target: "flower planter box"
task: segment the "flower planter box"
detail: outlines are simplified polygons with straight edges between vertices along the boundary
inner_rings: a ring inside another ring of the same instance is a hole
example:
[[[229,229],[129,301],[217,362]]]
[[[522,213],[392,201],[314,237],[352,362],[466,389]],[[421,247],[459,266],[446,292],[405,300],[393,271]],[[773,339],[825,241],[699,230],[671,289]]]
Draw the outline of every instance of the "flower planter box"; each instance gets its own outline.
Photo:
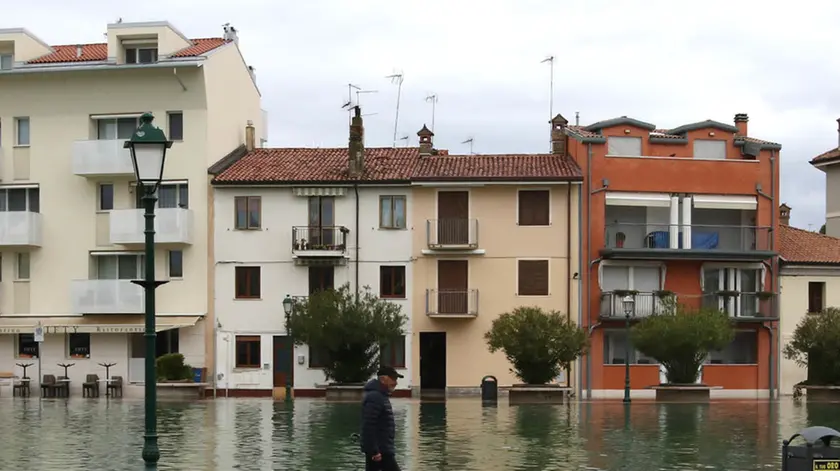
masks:
[[[364,395],[364,384],[329,384],[325,390],[325,396],[326,400],[339,402],[340,401],[361,401]]]
[[[185,381],[177,381],[159,382],[156,384],[158,400],[165,401],[187,401],[196,400],[204,398],[204,390],[208,387],[208,383],[198,383]]]
[[[665,402],[679,402],[698,403],[709,402],[711,389],[723,389],[720,387],[713,387],[700,384],[676,385],[678,384],[662,384],[657,386],[650,386],[656,393],[656,401]]]
[[[798,387],[806,391],[806,399],[811,402],[840,402],[840,386],[805,385],[799,385]]]
[[[518,384],[512,386],[509,390],[509,404],[513,405],[520,404],[564,404],[573,389],[555,384],[537,385]]]

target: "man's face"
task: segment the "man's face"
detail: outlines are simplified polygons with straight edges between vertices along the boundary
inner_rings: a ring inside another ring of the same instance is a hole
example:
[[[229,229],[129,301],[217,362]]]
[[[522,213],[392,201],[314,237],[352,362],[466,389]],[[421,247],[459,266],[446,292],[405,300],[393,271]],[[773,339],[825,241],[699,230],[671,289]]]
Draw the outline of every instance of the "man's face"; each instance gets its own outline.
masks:
[[[382,379],[383,383],[387,386],[390,391],[394,391],[397,385],[397,379],[392,378],[388,376],[383,376]]]

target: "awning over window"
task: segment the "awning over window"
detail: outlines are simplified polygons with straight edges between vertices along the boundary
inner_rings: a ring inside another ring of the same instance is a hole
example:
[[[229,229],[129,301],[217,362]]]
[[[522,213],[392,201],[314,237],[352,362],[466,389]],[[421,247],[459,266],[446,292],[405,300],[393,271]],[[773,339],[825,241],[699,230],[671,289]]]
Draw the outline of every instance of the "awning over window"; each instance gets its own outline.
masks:
[[[657,193],[618,192],[607,192],[606,197],[606,204],[613,206],[631,206],[654,207],[670,207],[671,203],[671,199],[669,194]]]
[[[694,207],[704,209],[725,209],[748,210],[755,210],[757,207],[757,200],[755,196],[716,195],[693,195]]]
[[[36,325],[40,322],[47,334],[80,333],[144,333],[144,315],[86,315],[73,317],[8,317],[0,318],[0,334],[16,334],[33,333]],[[156,316],[156,332],[194,326],[200,320],[202,316]]]

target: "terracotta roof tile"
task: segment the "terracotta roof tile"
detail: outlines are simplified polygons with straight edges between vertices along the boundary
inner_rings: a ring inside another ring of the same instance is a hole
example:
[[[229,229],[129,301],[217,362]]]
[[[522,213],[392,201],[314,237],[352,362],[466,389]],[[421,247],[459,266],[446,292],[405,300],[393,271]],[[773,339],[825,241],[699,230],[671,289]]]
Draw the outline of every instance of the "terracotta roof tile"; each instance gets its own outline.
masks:
[[[786,225],[780,225],[780,255],[786,263],[834,264],[840,264],[840,239]]]
[[[26,62],[30,64],[73,63],[100,61],[104,61],[108,59],[107,43],[96,43],[94,44],[70,45],[62,45],[52,46],[53,52]],[[191,40],[193,45],[171,54],[170,57],[196,57],[204,54],[229,42],[222,38],[200,38]],[[78,55],[78,47],[81,47],[81,55]]]
[[[582,171],[575,161],[570,158],[565,158],[550,154],[505,154],[501,155],[487,155],[433,156],[421,157],[412,180],[509,180],[513,181],[526,180],[578,180],[582,178]]]
[[[438,155],[420,156],[418,148],[365,148],[365,174],[362,181],[465,180],[576,180],[581,179],[581,169],[572,159],[559,157],[549,154],[506,155],[472,155],[452,156],[445,150],[438,150]],[[212,181],[222,184],[249,183],[330,182],[354,181],[348,173],[348,148],[264,148],[251,151],[227,166],[219,165],[221,170]]]
[[[593,132],[588,131],[584,129],[586,127],[582,126],[573,125],[571,126],[567,126],[567,129],[583,138],[596,137],[603,137],[601,134]]]
[[[840,158],[840,147],[832,149],[821,154],[811,159],[810,163],[812,164],[824,162]]]
[[[248,153],[214,178],[214,182],[222,183],[293,182],[336,182],[353,180],[348,173],[348,148],[260,148]],[[366,172],[362,180],[373,181],[408,181],[418,160],[419,148],[365,148],[365,164]]]

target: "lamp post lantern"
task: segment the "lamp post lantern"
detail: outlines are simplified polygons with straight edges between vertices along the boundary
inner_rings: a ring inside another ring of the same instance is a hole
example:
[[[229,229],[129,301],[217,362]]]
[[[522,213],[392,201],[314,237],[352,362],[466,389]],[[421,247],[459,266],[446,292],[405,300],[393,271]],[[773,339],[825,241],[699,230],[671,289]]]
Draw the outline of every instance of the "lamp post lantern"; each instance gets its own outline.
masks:
[[[635,299],[633,295],[628,295],[623,298],[622,302],[625,316],[625,375],[624,394],[623,403],[631,403],[630,394],[630,362],[629,358],[630,354],[630,318],[634,311]]]
[[[286,318],[286,334],[289,338],[291,342],[290,329],[291,316],[294,310],[294,300],[287,294],[282,303]],[[285,379],[285,400],[289,403],[292,399],[292,389],[291,372],[287,372]],[[294,368],[293,357],[292,359],[290,367]],[[294,348],[292,348],[292,357],[294,353]]]
[[[145,113],[140,118],[141,124],[129,140],[125,141],[124,148],[129,148],[137,182],[136,191],[141,192],[145,219],[145,271],[143,280],[135,280],[131,282],[144,288],[145,297],[145,428],[142,458],[148,467],[155,467],[160,457],[157,439],[156,414],[156,367],[155,363],[156,341],[156,323],[155,288],[167,282],[155,280],[155,252],[154,231],[155,204],[157,200],[156,192],[162,180],[166,151],[172,146],[172,142],[167,140],[164,132],[152,124],[154,118],[151,113]]]

